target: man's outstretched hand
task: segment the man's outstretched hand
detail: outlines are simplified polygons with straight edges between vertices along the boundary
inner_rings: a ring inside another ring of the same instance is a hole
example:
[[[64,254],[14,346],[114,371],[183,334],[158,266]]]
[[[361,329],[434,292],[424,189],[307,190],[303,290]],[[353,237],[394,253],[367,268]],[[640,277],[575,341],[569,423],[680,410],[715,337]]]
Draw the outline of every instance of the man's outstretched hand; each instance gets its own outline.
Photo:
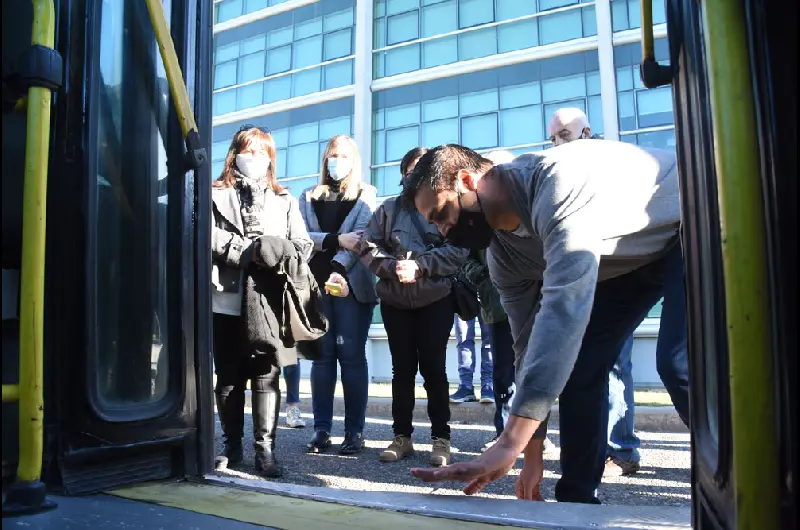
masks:
[[[453,464],[442,468],[415,468],[411,470],[412,475],[426,482],[456,481],[469,483],[463,488],[464,494],[471,495],[481,492],[486,485],[503,477],[513,468],[517,458],[520,454],[520,450],[501,437],[497,442],[480,456],[472,461]]]

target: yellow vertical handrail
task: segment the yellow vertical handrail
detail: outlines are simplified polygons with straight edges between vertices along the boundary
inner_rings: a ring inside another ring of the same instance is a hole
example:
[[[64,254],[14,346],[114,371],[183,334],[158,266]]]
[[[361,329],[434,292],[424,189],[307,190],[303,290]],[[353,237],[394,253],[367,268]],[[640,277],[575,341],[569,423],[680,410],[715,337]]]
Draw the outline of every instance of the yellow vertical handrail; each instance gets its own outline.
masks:
[[[745,14],[742,3],[725,0],[704,0],[702,9],[714,138],[714,147],[720,215],[730,378],[733,467],[733,481],[737,529],[776,530],[779,526],[780,497],[778,459],[773,457],[778,451],[775,414],[770,307],[765,215],[757,149],[758,142]],[[770,455],[754,463],[753,458],[756,454]]]
[[[40,478],[43,452],[43,341],[46,209],[52,91],[48,88],[33,86],[28,89],[27,122],[23,207],[23,226],[20,295],[19,435],[20,439],[17,482],[38,482]],[[32,44],[54,49],[55,17],[53,0],[33,0]]]
[[[182,130],[190,164],[196,169],[205,163],[206,157],[205,149],[200,145],[199,135],[187,89],[183,80],[182,73],[162,4],[160,0],[145,0],[163,62],[172,98]]]
[[[640,5],[640,17],[642,33],[642,54],[643,60],[650,60],[655,61],[654,40],[654,34],[652,18],[652,0],[641,0]]]

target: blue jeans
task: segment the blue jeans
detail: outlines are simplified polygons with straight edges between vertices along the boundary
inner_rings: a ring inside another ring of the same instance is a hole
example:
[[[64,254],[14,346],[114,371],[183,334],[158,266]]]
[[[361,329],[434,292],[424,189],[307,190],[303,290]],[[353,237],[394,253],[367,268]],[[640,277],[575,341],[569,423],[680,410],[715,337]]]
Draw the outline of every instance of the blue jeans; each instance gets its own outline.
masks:
[[[297,364],[285,366],[282,371],[284,380],[286,384],[286,404],[296,404],[300,402],[300,391],[299,391],[301,372],[299,362]]]
[[[473,378],[476,364],[475,339],[475,319],[468,322],[461,320],[457,315],[454,320],[455,333],[457,341],[458,361],[458,368],[461,387],[473,388]],[[477,318],[481,331],[481,386],[492,386],[492,344],[490,328],[484,324],[480,314]]]
[[[566,386],[559,398],[561,456],[562,478],[557,482],[555,494],[559,502],[600,503],[594,494],[602,480],[608,440],[609,408],[608,384],[610,371],[617,360],[624,344],[661,296],[664,300],[657,349],[657,364],[659,373],[678,413],[687,426],[689,421],[688,380],[688,361],[686,347],[686,323],[683,260],[680,245],[675,245],[664,257],[630,273],[597,283],[593,308],[578,357]]]
[[[639,462],[640,456],[638,449],[641,442],[634,432],[634,415],[635,411],[634,396],[634,385],[632,375],[632,364],[631,359],[633,343],[633,335],[630,335],[624,343],[619,357],[609,374],[609,415],[607,456],[633,462]]]
[[[314,416],[314,430],[331,432],[332,428],[334,395],[337,378],[337,363],[341,370],[341,377],[345,406],[345,417],[344,426],[347,433],[357,434],[363,432],[368,394],[368,371],[365,348],[373,313],[374,305],[360,303],[351,294],[343,298],[323,294],[324,313],[329,320],[329,330],[322,339],[322,354],[320,359],[313,361],[311,371],[312,409]]]
[[[514,381],[515,377],[515,356],[513,348],[513,339],[509,322],[507,320],[488,325],[491,331],[493,350],[493,385],[495,401],[495,408],[494,423],[497,435],[501,435],[508,421],[511,405],[515,391]]]

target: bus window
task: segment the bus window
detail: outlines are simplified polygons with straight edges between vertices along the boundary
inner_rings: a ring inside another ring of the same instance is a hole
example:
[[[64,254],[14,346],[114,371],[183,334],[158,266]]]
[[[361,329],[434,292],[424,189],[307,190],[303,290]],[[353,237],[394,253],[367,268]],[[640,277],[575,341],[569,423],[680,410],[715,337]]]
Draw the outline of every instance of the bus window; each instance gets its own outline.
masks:
[[[90,350],[90,380],[94,377],[93,402],[101,415],[133,420],[123,412],[164,401],[169,385],[168,352],[176,337],[170,336],[169,273],[174,264],[168,250],[170,237],[167,192],[167,158],[164,143],[170,110],[168,86],[145,3],[135,0],[103,0],[99,32],[98,79],[94,96],[97,100],[96,175],[94,179],[93,212],[90,216],[89,293]],[[170,14],[170,1],[164,1],[165,13]]]

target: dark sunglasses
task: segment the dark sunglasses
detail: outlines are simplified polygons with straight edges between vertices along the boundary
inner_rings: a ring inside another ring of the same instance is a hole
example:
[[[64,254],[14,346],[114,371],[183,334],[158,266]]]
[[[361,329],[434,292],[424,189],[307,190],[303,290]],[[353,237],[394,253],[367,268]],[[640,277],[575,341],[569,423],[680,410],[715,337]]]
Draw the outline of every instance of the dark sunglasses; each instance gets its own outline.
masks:
[[[242,132],[247,131],[253,129],[257,129],[261,131],[262,133],[269,134],[271,135],[271,131],[268,127],[258,126],[257,126],[253,124],[245,124],[240,127],[240,128],[238,132]]]

